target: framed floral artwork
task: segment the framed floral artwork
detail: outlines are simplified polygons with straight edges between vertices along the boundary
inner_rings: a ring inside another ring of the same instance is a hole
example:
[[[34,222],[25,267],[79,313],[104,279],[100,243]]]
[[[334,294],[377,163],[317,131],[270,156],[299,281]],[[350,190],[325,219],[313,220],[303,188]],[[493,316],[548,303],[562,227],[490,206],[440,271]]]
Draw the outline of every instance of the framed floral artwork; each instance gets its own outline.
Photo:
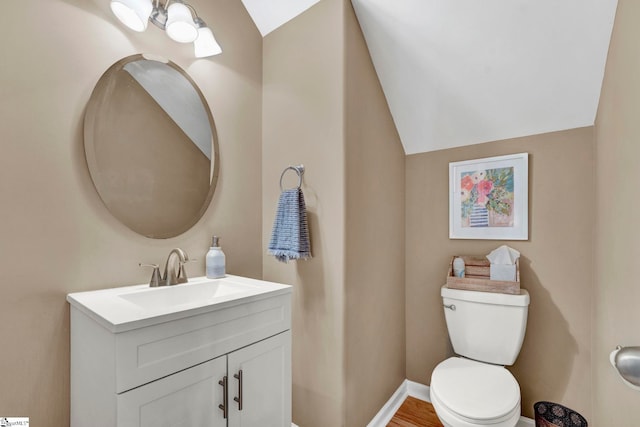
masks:
[[[528,152],[510,155],[449,163],[450,218],[449,225],[451,239],[479,239],[528,240]]]

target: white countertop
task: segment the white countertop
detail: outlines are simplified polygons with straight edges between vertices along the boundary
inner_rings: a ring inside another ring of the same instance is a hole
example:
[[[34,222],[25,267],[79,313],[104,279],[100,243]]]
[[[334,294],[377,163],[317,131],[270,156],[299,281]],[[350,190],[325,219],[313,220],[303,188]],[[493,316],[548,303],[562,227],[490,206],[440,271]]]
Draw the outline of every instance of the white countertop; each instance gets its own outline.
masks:
[[[204,277],[192,278],[185,284],[152,288],[147,284],[120,287],[91,291],[72,293],[67,295],[67,300],[70,304],[95,320],[110,331],[117,333],[217,310],[269,297],[292,293],[292,287],[288,285],[231,275],[227,275],[220,279],[208,279]],[[221,288],[222,292],[216,293],[215,288]]]

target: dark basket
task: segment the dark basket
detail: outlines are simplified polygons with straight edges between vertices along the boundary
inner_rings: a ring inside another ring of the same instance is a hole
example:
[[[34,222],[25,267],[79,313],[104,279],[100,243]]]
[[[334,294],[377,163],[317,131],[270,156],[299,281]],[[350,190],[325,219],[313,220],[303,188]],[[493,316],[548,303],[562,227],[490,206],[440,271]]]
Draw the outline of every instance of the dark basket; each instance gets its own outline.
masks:
[[[534,404],[535,420],[535,427],[587,427],[588,425],[584,417],[578,413],[562,405],[551,402],[542,401]]]

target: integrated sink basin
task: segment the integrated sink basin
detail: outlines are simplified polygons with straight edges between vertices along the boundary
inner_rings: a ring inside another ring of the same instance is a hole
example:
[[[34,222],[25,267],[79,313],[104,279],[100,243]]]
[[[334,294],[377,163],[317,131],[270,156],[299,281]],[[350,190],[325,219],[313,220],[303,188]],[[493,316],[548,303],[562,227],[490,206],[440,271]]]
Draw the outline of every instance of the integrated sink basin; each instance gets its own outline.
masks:
[[[191,316],[277,295],[291,292],[291,286],[236,276],[228,275],[221,279],[208,279],[204,277],[189,279],[189,283],[152,288],[148,284],[119,287],[93,291],[73,293],[67,296],[68,302],[113,332],[121,332]]]
[[[189,304],[209,302],[213,302],[223,297],[249,292],[256,290],[256,286],[226,281],[219,279],[200,283],[189,283],[182,285],[167,286],[147,289],[135,292],[126,293],[119,295],[120,298],[146,309],[155,309],[175,307]]]

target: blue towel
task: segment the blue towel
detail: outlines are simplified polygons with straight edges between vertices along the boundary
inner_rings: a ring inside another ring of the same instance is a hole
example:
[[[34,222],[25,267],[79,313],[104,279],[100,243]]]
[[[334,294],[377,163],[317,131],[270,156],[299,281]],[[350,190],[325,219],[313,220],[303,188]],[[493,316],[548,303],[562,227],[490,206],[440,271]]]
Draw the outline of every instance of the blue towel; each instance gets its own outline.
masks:
[[[286,263],[291,259],[307,259],[311,258],[311,254],[306,209],[303,192],[300,188],[284,190],[281,194],[279,200],[270,243],[269,242],[268,252],[276,257],[277,260]]]

